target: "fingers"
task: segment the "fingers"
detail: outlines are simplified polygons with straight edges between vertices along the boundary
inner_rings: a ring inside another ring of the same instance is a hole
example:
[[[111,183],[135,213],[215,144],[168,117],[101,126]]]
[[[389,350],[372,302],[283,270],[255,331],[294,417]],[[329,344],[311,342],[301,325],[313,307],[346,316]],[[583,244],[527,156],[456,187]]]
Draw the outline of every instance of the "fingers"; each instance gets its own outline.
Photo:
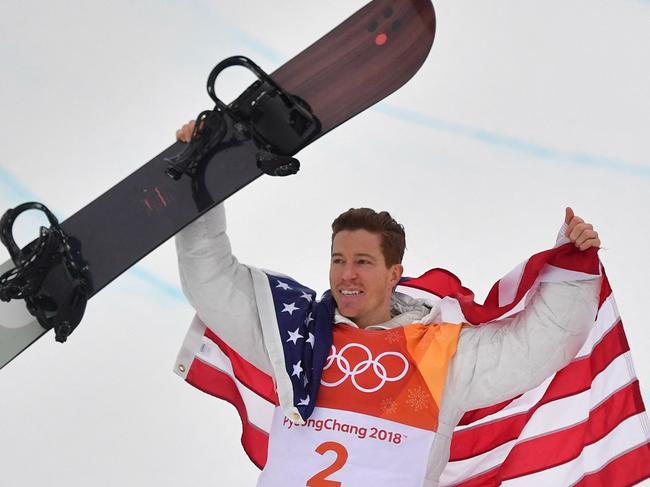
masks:
[[[596,231],[590,229],[586,229],[576,238],[575,243],[576,247],[581,250],[585,250],[593,246],[599,246],[600,242],[598,234]]]
[[[570,239],[572,239],[572,235],[574,235],[574,231],[578,225],[582,225],[585,224],[583,219],[580,217],[576,216],[572,216],[572,217],[567,223],[568,227],[566,231],[566,236]]]
[[[189,143],[192,137],[192,136],[196,122],[194,119],[183,125],[180,129],[176,131],[176,140],[184,142]]]
[[[568,237],[571,241],[575,243],[582,238],[585,233],[589,231],[593,232],[593,225],[581,221],[569,227]]]
[[[577,244],[577,248],[582,251],[583,251],[593,247],[600,248],[601,244],[601,242],[599,238],[594,238],[596,239],[589,239],[584,242],[578,246]]]
[[[565,210],[565,223],[568,225],[574,217],[575,216],[573,211],[571,207],[567,207]]]
[[[593,247],[600,247],[601,243],[598,232],[593,229],[593,225],[587,223],[581,218],[574,214],[571,208],[567,208],[566,212],[565,221],[568,226],[566,233],[567,238],[580,250],[583,251]]]

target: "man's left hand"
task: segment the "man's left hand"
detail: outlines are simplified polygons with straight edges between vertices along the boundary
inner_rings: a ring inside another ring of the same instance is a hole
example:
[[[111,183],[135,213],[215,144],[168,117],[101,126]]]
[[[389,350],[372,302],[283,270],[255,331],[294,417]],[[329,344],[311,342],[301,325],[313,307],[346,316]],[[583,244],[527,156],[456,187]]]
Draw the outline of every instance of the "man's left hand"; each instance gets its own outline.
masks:
[[[583,251],[593,247],[600,248],[601,242],[598,235],[591,224],[587,223],[581,218],[575,215],[571,207],[566,207],[565,222],[568,227],[565,233],[566,236],[579,250]]]

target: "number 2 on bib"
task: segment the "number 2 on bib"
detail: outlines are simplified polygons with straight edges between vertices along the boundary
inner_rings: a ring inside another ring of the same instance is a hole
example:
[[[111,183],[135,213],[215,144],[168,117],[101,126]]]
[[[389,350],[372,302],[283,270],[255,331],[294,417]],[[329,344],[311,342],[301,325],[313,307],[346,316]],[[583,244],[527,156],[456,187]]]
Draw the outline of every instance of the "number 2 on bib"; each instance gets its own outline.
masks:
[[[333,451],[337,456],[332,464],[309,479],[306,484],[307,487],[341,487],[341,482],[327,479],[327,477],[341,469],[347,461],[348,457],[348,452],[344,446],[335,442],[325,442],[318,446],[315,450],[318,454],[322,455],[329,451]]]

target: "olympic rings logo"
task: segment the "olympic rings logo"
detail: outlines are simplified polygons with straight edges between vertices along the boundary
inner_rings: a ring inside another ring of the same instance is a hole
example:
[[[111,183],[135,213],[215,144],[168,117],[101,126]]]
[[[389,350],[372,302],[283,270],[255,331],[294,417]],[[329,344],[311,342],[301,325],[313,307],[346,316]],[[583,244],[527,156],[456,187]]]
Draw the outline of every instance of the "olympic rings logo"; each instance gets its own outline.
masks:
[[[321,380],[322,385],[328,387],[336,387],[345,381],[349,378],[356,389],[361,392],[370,393],[378,391],[388,382],[395,382],[404,378],[408,371],[409,367],[408,361],[402,353],[391,351],[380,353],[375,360],[371,352],[366,346],[356,343],[349,343],[342,348],[338,353],[334,344],[322,371],[329,369],[335,363],[340,371],[344,374],[342,378],[334,382],[328,382]],[[403,369],[397,376],[389,376],[386,367],[381,363],[382,359],[389,356],[394,356],[400,359],[403,363]],[[362,387],[357,381],[357,376],[367,371],[370,367],[380,381],[377,386],[370,388]],[[344,355],[345,351],[353,348],[359,348],[367,355],[367,359],[361,361],[352,368],[350,362]]]

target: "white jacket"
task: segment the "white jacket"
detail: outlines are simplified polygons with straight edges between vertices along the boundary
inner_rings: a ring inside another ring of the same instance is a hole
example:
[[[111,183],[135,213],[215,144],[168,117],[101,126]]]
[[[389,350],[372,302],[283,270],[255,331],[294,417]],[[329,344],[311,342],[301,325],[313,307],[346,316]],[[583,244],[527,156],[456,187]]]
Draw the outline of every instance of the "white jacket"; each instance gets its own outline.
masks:
[[[532,306],[498,324],[464,328],[460,335],[456,353],[451,361],[440,410],[438,431],[430,452],[424,485],[437,485],[441,473],[448,460],[451,437],[454,429],[466,411],[502,402],[537,386],[572,359],[583,344],[596,315],[600,279],[594,278],[576,282],[542,283],[532,298]],[[242,356],[261,370],[273,376],[273,370],[264,344],[250,269],[232,256],[230,242],[225,232],[226,224],[224,206],[220,205],[177,234],[176,241],[182,286],[185,294],[201,320]],[[390,328],[412,323],[431,311],[420,301],[404,296],[394,296],[394,303],[401,313],[378,328]],[[339,316],[337,322],[346,321],[351,327],[355,324]]]

